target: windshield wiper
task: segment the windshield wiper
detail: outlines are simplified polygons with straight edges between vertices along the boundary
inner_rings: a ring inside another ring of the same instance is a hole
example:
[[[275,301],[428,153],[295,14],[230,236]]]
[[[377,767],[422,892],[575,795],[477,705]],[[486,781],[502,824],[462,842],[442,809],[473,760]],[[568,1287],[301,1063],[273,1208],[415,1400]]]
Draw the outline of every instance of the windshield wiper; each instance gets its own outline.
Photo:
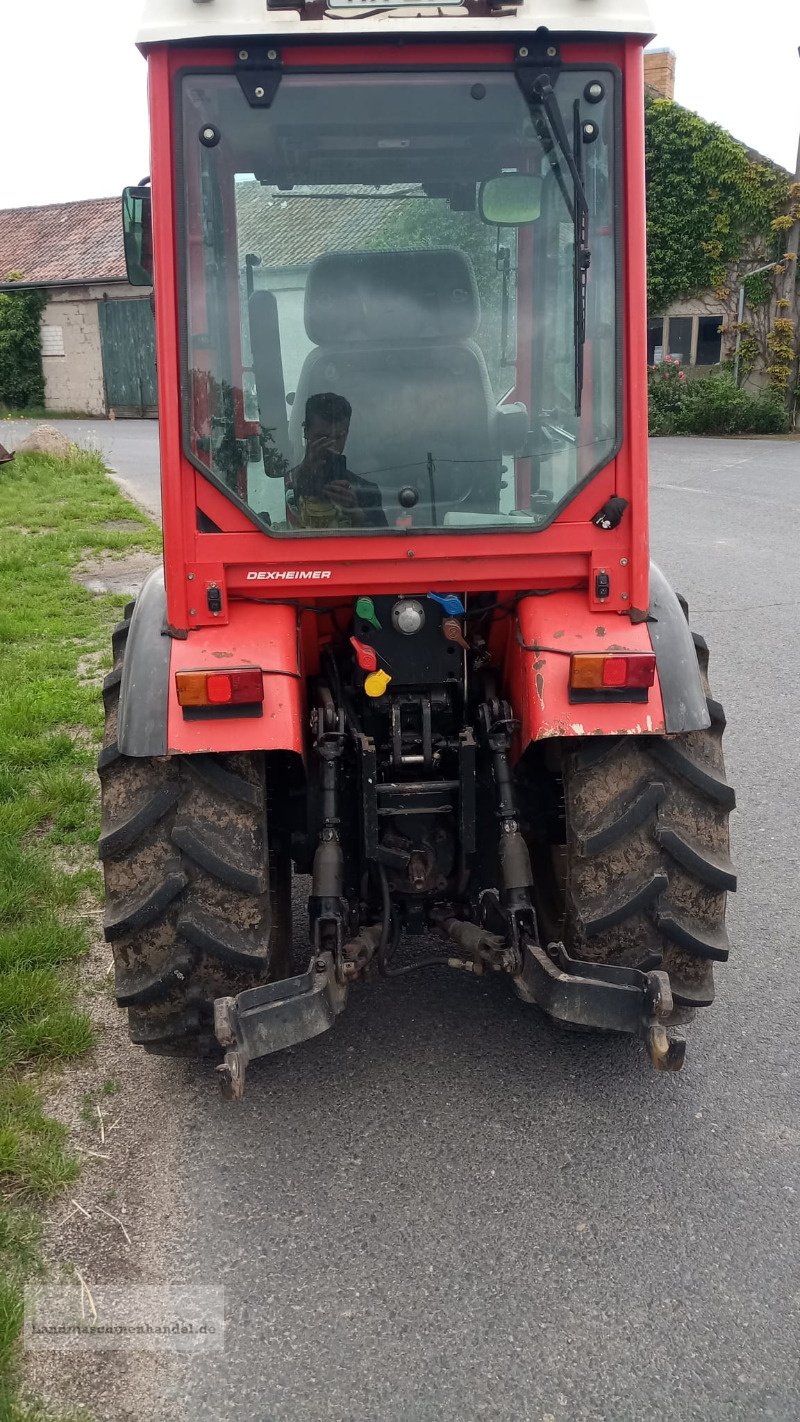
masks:
[[[592,255],[588,245],[589,209],[583,177],[582,147],[579,102],[575,102],[575,154],[571,148],[562,116],[549,75],[543,72],[531,85],[529,100],[537,104],[549,128],[552,141],[566,164],[573,182],[573,197],[567,190],[558,163],[554,163],[554,171],[561,187],[569,213],[573,221],[574,245],[574,319],[576,416],[581,414],[584,376],[584,353],[586,334],[587,279]]]

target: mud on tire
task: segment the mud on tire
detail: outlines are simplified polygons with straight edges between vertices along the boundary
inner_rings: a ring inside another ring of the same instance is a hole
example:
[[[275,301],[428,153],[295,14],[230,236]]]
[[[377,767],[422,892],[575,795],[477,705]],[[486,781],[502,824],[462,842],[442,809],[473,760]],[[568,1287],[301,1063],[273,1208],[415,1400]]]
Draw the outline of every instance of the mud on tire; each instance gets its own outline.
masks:
[[[730,858],[728,820],[736,798],[726,779],[721,741],[726,721],[722,708],[708,693],[708,649],[702,637],[694,636],[711,722],[707,730],[663,737],[591,738],[576,748],[561,746],[564,847],[553,855],[557,867],[540,910],[545,931],[562,937],[571,956],[585,960],[638,966],[661,955],[670,977],[677,1006],[708,1006],[714,995],[713,964],[728,960],[729,944],[725,924],[726,894],[737,886]]]
[[[114,951],[116,1001],[128,1011],[131,1040],[150,1051],[173,1055],[201,1054],[217,1051],[213,1030],[213,998],[235,993],[285,973],[290,937],[290,866],[287,854],[269,844],[263,755],[250,753],[130,760],[117,747],[117,717],[124,652],[133,604],[113,633],[114,668],[104,682],[105,736],[98,764],[102,790],[101,851],[106,886],[105,935]]]

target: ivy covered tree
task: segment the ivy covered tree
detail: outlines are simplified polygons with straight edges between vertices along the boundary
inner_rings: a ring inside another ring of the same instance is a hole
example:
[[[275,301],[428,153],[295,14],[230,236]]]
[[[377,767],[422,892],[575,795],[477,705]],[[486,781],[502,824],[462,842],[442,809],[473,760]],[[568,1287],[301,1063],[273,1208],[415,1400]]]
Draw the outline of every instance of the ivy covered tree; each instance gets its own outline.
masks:
[[[789,178],[776,167],[753,160],[746,148],[720,127],[668,100],[651,100],[646,107],[646,154],[648,210],[648,307],[654,314],[664,311],[677,297],[712,288],[725,288],[729,269],[755,239],[763,239],[771,249],[768,257],[780,258],[781,250],[776,220],[785,214],[790,196]]]
[[[789,238],[800,215],[800,189],[779,167],[757,159],[723,129],[668,100],[650,100],[646,107],[646,148],[648,216],[648,307],[652,314],[662,314],[676,298],[711,289],[724,312],[722,328],[730,356],[737,335],[740,343],[740,371],[745,377],[758,360],[772,387],[792,410],[796,393],[792,388],[798,353],[798,319],[797,256]],[[747,317],[738,325],[738,289],[743,281],[747,298]],[[768,268],[757,276],[747,276],[757,267]]]
[[[44,379],[42,370],[40,320],[46,301],[46,294],[37,289],[22,289],[12,293],[0,293],[0,405],[16,410],[44,404]],[[8,282],[20,279],[17,273],[11,273],[5,278]]]

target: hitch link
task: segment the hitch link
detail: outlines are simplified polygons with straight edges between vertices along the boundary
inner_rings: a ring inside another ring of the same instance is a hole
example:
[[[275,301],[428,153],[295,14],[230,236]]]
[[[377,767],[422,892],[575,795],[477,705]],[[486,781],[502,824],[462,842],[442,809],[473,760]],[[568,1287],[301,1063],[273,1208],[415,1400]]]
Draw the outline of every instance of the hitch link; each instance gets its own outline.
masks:
[[[244,1094],[246,1068],[250,1061],[321,1034],[330,1028],[346,1004],[347,986],[338,981],[332,952],[323,952],[312,958],[306,973],[244,991],[237,996],[216,999],[214,1006],[214,1030],[220,1045],[226,1049],[224,1061],[218,1066],[223,1094],[232,1099],[241,1100]]]
[[[551,943],[547,950],[527,940],[524,945],[523,969],[514,979],[516,991],[524,1001],[534,1003],[555,1021],[637,1036],[645,1042],[652,1064],[658,1071],[680,1071],[684,1062],[686,1045],[683,1037],[675,1034],[666,1024],[674,1008],[668,974],[658,970],[643,971],[626,967],[570,959],[562,943]]]

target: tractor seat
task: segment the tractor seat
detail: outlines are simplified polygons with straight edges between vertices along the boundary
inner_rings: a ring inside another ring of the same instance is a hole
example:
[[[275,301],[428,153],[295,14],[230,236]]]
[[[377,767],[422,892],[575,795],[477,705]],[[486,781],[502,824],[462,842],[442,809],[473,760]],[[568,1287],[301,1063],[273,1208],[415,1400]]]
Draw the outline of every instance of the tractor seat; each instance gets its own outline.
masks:
[[[501,469],[494,400],[483,354],[473,339],[480,322],[480,302],[470,257],[456,249],[417,251],[341,252],[324,254],[310,267],[305,294],[305,329],[314,346],[305,359],[288,423],[293,463],[303,459],[303,419],[308,396],[329,391],[344,396],[353,408],[346,453],[349,468],[378,485],[389,525],[408,516],[398,499],[400,489],[414,488],[418,498],[410,516],[416,526],[441,526],[448,511],[498,512]]]

